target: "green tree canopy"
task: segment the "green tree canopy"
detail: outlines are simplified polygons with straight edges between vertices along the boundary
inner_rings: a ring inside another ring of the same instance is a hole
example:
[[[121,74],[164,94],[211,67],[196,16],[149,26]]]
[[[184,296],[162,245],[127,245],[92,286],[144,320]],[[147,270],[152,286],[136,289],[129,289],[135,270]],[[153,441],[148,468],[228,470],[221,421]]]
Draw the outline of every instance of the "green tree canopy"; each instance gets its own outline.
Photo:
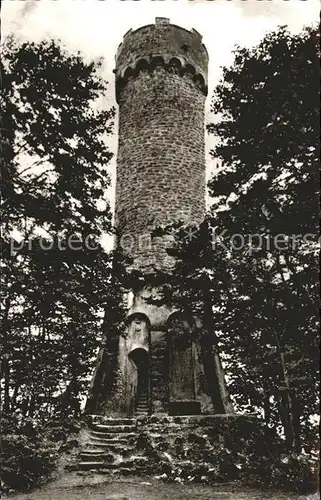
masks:
[[[104,308],[112,293],[111,274],[112,256],[106,253],[101,244],[101,235],[112,230],[110,206],[106,200],[106,190],[110,183],[108,168],[112,155],[106,144],[106,137],[112,133],[114,109],[106,109],[106,83],[99,74],[100,62],[85,62],[81,55],[68,53],[58,42],[19,43],[11,37],[2,46],[2,63],[3,93],[1,99],[2,134],[1,169],[1,243],[2,249],[1,272],[2,350],[1,354],[4,395],[3,402],[5,410],[20,410],[24,415],[37,416],[48,415],[62,407],[70,411],[77,410],[81,391],[90,372],[95,357]]]
[[[267,35],[258,46],[251,49],[236,48],[233,66],[224,68],[222,80],[215,90],[212,102],[213,123],[208,125],[208,131],[217,136],[217,144],[211,155],[220,162],[209,185],[212,208],[197,237],[189,244],[184,231],[176,231],[177,243],[174,251],[179,259],[171,280],[172,289],[164,294],[164,300],[173,301],[181,308],[199,315],[205,295],[213,310],[213,345],[222,352],[230,392],[237,410],[256,412],[270,425],[283,429],[288,447],[300,449],[303,444],[309,451],[316,436],[312,420],[317,412],[318,360],[318,280],[317,261],[318,239],[318,192],[319,88],[318,77],[319,55],[317,31],[311,27],[298,34],[290,34],[285,27]]]

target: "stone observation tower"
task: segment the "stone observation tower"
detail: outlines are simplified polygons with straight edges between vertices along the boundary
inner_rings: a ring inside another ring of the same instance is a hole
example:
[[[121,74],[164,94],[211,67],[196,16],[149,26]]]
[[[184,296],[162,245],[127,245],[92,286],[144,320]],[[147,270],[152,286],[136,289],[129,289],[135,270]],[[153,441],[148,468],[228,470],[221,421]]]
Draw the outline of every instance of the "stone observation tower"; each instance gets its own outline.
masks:
[[[194,30],[189,31],[169,23],[167,19],[157,17],[155,25],[145,26],[135,31],[130,30],[124,37],[116,56],[116,96],[119,107],[119,140],[117,164],[116,201],[116,223],[119,229],[120,243],[134,258],[134,266],[146,271],[151,267],[168,267],[170,260],[164,249],[164,240],[150,237],[153,228],[180,220],[189,224],[202,222],[205,212],[205,158],[204,135],[204,108],[207,91],[207,77],[208,55],[200,34]]]
[[[189,226],[201,223],[205,214],[205,172],[204,109],[207,92],[208,53],[202,41],[202,37],[194,28],[190,31],[169,23],[169,19],[157,18],[155,23],[126,33],[116,55],[116,97],[119,108],[119,128],[115,215],[117,231],[117,242],[132,259],[132,267],[139,270],[147,277],[154,269],[170,271],[174,261],[166,252],[169,236],[153,236],[153,230],[179,220]],[[87,407],[88,411],[112,416],[167,415],[193,415],[231,412],[218,354],[208,352],[206,362],[201,347],[194,341],[186,341],[193,329],[191,322],[179,312],[163,305],[158,307],[150,299],[157,296],[157,289],[146,285],[134,290],[128,298],[128,315],[125,336],[109,342],[107,324],[107,344],[100,354],[100,359]],[[117,365],[117,375],[112,390],[108,390],[108,362],[113,355]]]

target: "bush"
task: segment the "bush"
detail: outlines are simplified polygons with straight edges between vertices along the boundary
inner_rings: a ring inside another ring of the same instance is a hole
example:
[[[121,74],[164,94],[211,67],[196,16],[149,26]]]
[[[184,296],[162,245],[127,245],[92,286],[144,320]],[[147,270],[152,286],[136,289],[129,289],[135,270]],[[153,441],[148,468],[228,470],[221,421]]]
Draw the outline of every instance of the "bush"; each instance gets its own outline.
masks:
[[[278,463],[276,463],[272,474],[272,478],[275,484],[277,484],[285,489],[297,491],[299,493],[312,493],[316,491],[317,487],[317,475],[318,465],[313,463],[310,456],[302,455],[283,455]]]
[[[55,454],[51,444],[48,440],[42,438],[40,433],[36,430],[31,421],[28,421],[21,425],[16,417],[5,417],[1,419],[2,449],[1,483],[4,490],[12,489],[21,490],[29,490],[32,486],[36,485],[53,470],[55,462]]]
[[[149,458],[153,473],[159,474],[160,478],[167,481],[216,483],[218,482],[238,480],[244,484],[261,488],[278,487],[290,491],[295,491],[299,493],[307,493],[317,491],[317,463],[311,456],[306,454],[296,455],[286,454],[283,441],[273,432],[269,429],[252,426],[252,432],[244,439],[245,432],[244,427],[234,426],[223,431],[229,446],[216,434],[217,428],[186,430],[178,431],[174,436],[170,436],[165,433],[153,440],[148,432],[141,432],[136,443],[136,450]]]
[[[30,419],[19,420],[18,416],[3,416],[1,420],[1,435],[2,455],[1,484],[3,491],[14,490],[27,491],[48,479],[55,468],[59,455],[59,451],[66,445],[69,434],[79,431],[79,422],[67,420],[52,422],[46,426],[37,424]]]

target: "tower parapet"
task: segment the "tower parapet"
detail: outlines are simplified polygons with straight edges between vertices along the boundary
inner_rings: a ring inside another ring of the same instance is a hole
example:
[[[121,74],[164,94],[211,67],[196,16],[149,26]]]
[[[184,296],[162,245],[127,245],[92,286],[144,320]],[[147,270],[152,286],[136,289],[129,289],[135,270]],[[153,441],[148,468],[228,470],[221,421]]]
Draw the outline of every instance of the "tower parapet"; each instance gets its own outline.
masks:
[[[206,96],[207,92],[207,77],[208,55],[207,51],[202,41],[202,37],[194,28],[190,31],[178,26],[170,24],[168,18],[156,18],[155,24],[144,26],[134,31],[131,29],[123,36],[123,42],[119,45],[116,56],[116,93],[117,99],[121,89],[131,77],[137,76],[140,71],[147,71],[152,72],[156,66],[161,66],[170,71],[177,69],[182,75],[187,74]]]

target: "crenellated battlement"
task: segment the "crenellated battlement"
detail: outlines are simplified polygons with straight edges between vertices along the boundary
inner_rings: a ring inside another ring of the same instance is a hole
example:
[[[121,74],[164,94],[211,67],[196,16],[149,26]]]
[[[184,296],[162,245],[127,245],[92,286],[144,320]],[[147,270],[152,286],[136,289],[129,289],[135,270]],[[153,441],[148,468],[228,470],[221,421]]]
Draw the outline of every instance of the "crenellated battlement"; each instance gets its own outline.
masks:
[[[168,18],[156,18],[155,24],[141,27],[134,31],[130,29],[123,38],[123,42],[119,45],[116,56],[116,69],[114,70],[116,77],[116,97],[118,101],[120,91],[126,84],[130,78],[135,77],[142,71],[153,72],[157,66],[161,66],[166,70],[170,72],[175,71],[182,76],[187,74],[191,79],[202,92],[207,96],[207,77],[208,55],[207,51],[202,41],[202,36],[194,29],[189,31],[179,26],[170,24]]]

